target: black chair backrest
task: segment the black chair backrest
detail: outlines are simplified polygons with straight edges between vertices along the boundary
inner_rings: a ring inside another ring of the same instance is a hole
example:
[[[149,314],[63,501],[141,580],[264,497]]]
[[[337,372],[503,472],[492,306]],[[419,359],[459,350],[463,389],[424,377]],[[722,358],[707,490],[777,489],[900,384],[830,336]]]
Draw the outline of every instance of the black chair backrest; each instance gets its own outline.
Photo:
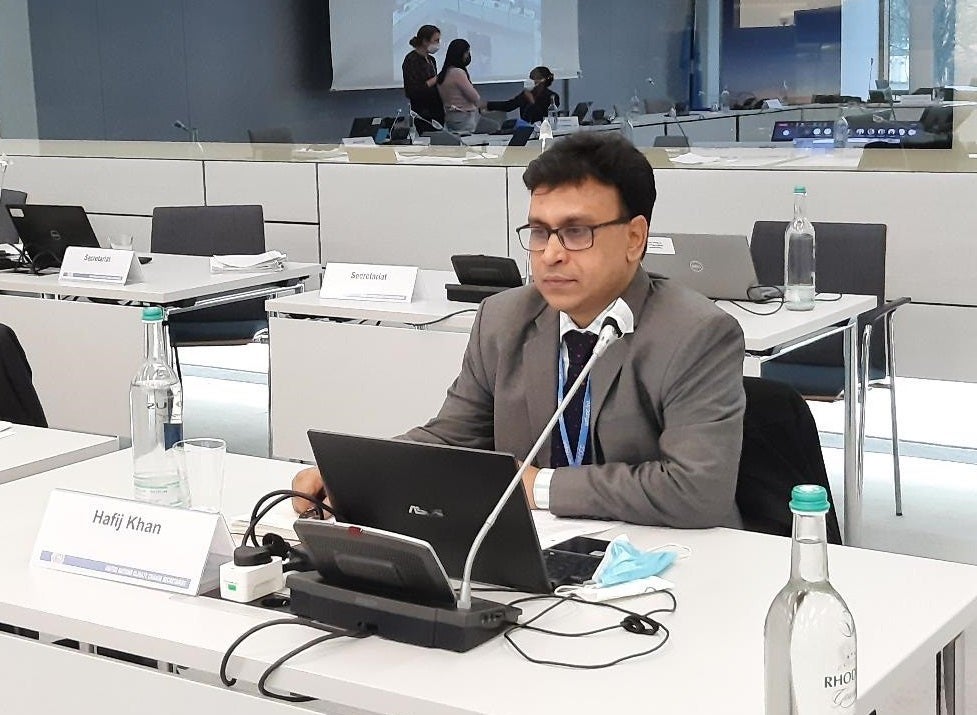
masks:
[[[783,536],[791,536],[792,516],[788,505],[792,488],[799,484],[813,484],[823,486],[831,494],[816,424],[807,404],[800,395],[789,386],[777,381],[749,377],[744,379],[746,402],[742,453],[739,466],[736,501],[747,530]],[[828,542],[841,544],[841,534],[832,498],[832,506],[827,516],[826,527]]]
[[[683,135],[662,135],[654,138],[653,147],[677,147],[686,148],[690,146],[688,138]]]
[[[151,235],[151,251],[155,253],[204,256],[234,254],[261,254],[266,248],[262,207],[257,205],[156,207],[153,212]],[[263,299],[255,299],[171,316],[172,322],[207,322],[263,320],[267,317]]]
[[[6,243],[17,244],[20,240],[17,230],[7,211],[4,207],[9,204],[22,204],[27,203],[27,192],[9,189],[3,189],[0,193],[0,243]]]
[[[262,207],[258,205],[234,205],[230,206],[204,206],[156,207],[153,212],[151,235],[151,252],[185,255],[258,254],[266,250]]]
[[[48,426],[42,407],[32,382],[32,372],[25,353],[14,332],[9,326],[0,323],[0,420],[41,427]]]
[[[882,302],[885,293],[886,224],[814,222],[816,237],[816,283],[818,292],[874,295]],[[778,285],[784,282],[784,261],[786,221],[758,221],[754,223],[751,241],[751,253],[760,283],[766,285]]]
[[[286,127],[273,127],[275,128],[257,129],[255,130],[249,129],[247,131],[250,143],[279,143],[290,144],[294,143],[293,135],[290,129]]]
[[[885,298],[886,224],[813,222],[816,235],[816,287],[819,292],[875,295],[879,306]],[[785,231],[789,222],[781,221],[758,221],[754,224],[750,247],[759,282],[765,285],[781,285],[784,281]],[[831,366],[841,366],[843,358],[841,335],[829,337],[788,354],[780,360],[787,362]],[[870,362],[873,367],[882,368],[885,364],[885,337],[880,325],[873,329],[870,347]]]

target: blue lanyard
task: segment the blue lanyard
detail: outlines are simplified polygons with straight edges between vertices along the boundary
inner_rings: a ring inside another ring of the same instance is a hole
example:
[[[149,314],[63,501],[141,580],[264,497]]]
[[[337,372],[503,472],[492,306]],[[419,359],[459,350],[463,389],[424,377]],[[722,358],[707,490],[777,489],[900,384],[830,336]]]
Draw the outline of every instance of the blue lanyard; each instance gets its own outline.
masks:
[[[575,454],[571,454],[569,437],[563,415],[560,416],[559,423],[563,446],[569,466],[577,467],[582,465],[589,434],[589,424],[591,412],[591,391],[589,375],[586,383],[580,429]],[[563,360],[559,356],[558,361],[558,399],[560,403],[564,400],[565,376],[562,364]]]

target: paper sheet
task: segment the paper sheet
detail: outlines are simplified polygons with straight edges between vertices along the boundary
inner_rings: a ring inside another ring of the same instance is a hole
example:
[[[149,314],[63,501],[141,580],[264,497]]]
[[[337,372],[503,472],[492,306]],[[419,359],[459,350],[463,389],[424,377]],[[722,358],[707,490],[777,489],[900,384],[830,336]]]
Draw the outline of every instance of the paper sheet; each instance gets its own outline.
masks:
[[[720,157],[699,155],[692,152],[690,152],[671,158],[671,162],[686,165],[698,165],[715,163],[720,161]]]
[[[0,438],[11,436],[14,434],[13,424],[9,422],[0,421]]]

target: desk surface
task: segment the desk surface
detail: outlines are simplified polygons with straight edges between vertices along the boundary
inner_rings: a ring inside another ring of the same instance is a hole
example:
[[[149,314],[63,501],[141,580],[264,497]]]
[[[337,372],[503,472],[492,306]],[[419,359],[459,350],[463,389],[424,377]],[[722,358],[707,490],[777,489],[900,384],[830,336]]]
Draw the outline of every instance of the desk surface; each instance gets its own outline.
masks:
[[[238,273],[210,273],[208,257],[164,254],[151,254],[154,258],[149,264],[139,266],[144,280],[122,286],[113,286],[101,284],[59,283],[57,275],[38,276],[21,273],[0,272],[0,292],[53,295],[114,300],[124,300],[157,305],[168,305],[199,298],[266,286],[286,281],[304,279],[319,273],[322,268],[317,264],[288,262],[283,270],[274,272]]]
[[[447,301],[443,285],[457,281],[452,271],[434,271],[420,270],[412,303],[398,303],[383,301],[357,301],[320,299],[318,291],[273,299],[266,302],[268,312],[307,317],[331,317],[358,320],[419,324],[429,322],[461,310],[477,308],[475,304]],[[726,301],[718,301],[717,305],[736,319],[744,331],[747,352],[762,353],[848,319],[875,307],[877,302],[873,296],[845,295],[838,301],[819,302],[812,311],[798,312],[782,309],[772,315],[753,315],[737,305]],[[774,309],[774,304],[758,305],[742,303],[752,310],[766,312]],[[471,325],[474,312],[451,319]]]
[[[6,432],[0,433],[0,483],[8,482],[109,453],[118,449],[118,438],[22,425],[13,425],[8,436]]]
[[[602,671],[574,671],[528,664],[500,637],[466,654],[428,650],[374,639],[328,643],[292,660],[268,684],[372,712],[476,713],[595,713],[612,703],[616,713],[647,712],[650,700],[634,693],[636,681],[652,696],[656,713],[762,713],[762,630],[767,607],[788,576],[790,547],[788,539],[721,529],[690,531],[630,527],[631,538],[643,548],[677,541],[692,548],[692,556],[673,565],[667,576],[677,584],[678,612],[660,618],[672,631],[671,641],[658,653]],[[266,619],[266,613],[250,607],[210,599],[186,597],[31,567],[27,561],[49,491],[58,486],[123,496],[131,493],[128,450],[0,486],[0,570],[6,576],[0,595],[0,621],[215,672],[224,649],[244,630]],[[892,695],[901,678],[932,659],[937,651],[977,618],[977,567],[842,547],[829,547],[832,581],[849,603],[858,629],[860,712],[868,712]],[[227,464],[226,510],[236,513],[248,510],[256,495],[286,485],[295,465],[229,454]],[[598,638],[547,640],[544,636],[521,634],[521,645],[537,655],[593,662],[647,647],[621,631]],[[297,627],[264,632],[245,643],[231,661],[230,673],[252,682],[270,661],[315,635]],[[607,616],[576,604],[547,618],[551,628],[580,628],[607,621]],[[644,597],[622,602],[634,608],[655,608],[662,597]]]

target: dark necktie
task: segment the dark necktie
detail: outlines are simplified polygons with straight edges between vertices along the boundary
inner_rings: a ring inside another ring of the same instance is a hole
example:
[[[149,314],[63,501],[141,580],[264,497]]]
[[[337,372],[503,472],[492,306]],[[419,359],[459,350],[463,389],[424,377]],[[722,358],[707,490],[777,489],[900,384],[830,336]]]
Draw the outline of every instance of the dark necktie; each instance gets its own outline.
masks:
[[[590,358],[597,341],[597,334],[581,331],[570,331],[563,337],[567,350],[569,363],[564,384],[564,395],[568,392]],[[575,455],[580,434],[586,388],[586,382],[578,391],[568,405],[563,416],[571,454]],[[569,465],[559,423],[557,423],[551,436],[551,457],[550,466],[555,468]],[[590,439],[588,438],[584,452],[582,464],[590,464],[592,460]],[[562,360],[559,369],[563,371]]]

